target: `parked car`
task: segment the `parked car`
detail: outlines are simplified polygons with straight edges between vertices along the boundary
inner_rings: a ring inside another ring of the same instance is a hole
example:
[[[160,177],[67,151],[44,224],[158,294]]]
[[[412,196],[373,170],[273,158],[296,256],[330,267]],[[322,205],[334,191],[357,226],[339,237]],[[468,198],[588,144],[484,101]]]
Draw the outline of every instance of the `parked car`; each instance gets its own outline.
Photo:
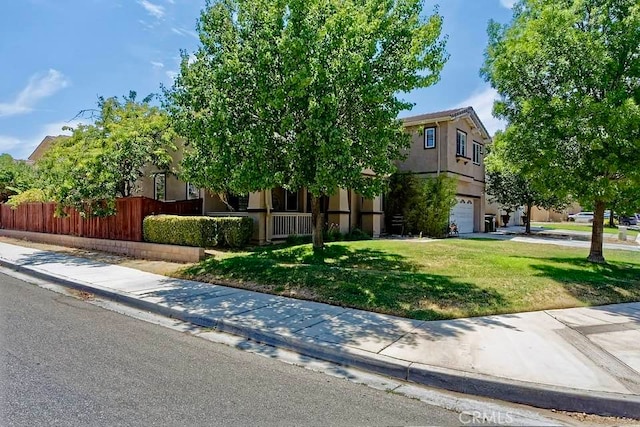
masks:
[[[619,224],[623,226],[631,226],[638,225],[640,222],[640,214],[635,214],[631,216],[621,216],[619,219]]]
[[[568,221],[573,222],[592,223],[594,219],[594,213],[592,212],[579,212],[581,213],[574,214],[570,214],[568,217]]]

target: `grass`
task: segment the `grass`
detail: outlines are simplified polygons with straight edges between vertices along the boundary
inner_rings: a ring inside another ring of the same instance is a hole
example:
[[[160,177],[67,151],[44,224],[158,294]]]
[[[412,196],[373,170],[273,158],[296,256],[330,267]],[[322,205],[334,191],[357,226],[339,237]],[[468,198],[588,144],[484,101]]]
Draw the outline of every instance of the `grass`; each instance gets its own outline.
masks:
[[[607,265],[594,265],[586,262],[587,250],[506,241],[449,239],[436,241],[387,241],[339,242],[328,244],[322,255],[314,254],[310,245],[261,248],[251,252],[227,253],[206,260],[181,272],[180,276],[197,280],[228,284],[240,287],[418,319],[433,320],[623,302],[640,300],[640,254],[626,251],[606,251]]]
[[[550,229],[567,230],[576,231],[591,232],[592,228],[590,224],[579,224],[567,222],[561,223],[538,223],[532,222],[533,226],[543,227],[545,229]],[[610,228],[606,223],[603,230],[604,234],[618,234],[618,228]],[[628,238],[634,240],[639,232],[633,230],[627,230]]]

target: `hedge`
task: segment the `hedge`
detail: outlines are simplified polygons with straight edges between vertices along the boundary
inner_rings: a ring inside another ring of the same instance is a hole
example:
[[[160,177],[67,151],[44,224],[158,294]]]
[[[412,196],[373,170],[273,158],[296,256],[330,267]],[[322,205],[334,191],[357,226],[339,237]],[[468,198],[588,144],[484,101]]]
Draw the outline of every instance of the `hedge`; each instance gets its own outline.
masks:
[[[253,219],[248,217],[216,217],[194,216],[158,215],[156,216],[147,216],[143,222],[143,232],[144,240],[148,242],[186,246],[207,247],[223,246],[232,247],[242,247],[250,241],[253,233]]]

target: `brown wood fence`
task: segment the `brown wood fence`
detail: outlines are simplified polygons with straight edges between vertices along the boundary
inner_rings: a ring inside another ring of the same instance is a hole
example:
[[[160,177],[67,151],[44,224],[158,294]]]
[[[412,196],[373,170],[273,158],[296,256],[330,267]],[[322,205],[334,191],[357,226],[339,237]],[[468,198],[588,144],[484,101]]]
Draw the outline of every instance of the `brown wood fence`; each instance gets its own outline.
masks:
[[[32,203],[21,205],[16,210],[4,204],[0,204],[0,228],[15,230],[70,235],[84,237],[116,240],[143,241],[142,228],[142,221],[146,216],[159,214],[202,215],[202,199],[172,202],[163,202],[143,197],[117,198],[116,203],[117,212],[114,216],[95,218],[83,218],[75,209],[66,209],[68,216],[58,219],[54,215],[56,203]]]

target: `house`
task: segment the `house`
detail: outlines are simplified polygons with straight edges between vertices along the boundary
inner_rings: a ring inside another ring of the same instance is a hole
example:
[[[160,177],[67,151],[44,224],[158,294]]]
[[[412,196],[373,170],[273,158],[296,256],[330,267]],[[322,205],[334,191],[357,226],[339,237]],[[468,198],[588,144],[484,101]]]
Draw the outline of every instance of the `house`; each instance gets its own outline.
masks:
[[[39,160],[50,148],[54,142],[60,140],[65,139],[70,137],[63,135],[54,136],[46,135],[43,139],[29,156],[27,159],[28,163],[32,164]]]
[[[444,174],[456,180],[456,204],[450,212],[450,221],[455,222],[460,233],[484,232],[485,198],[485,169],[484,160],[485,146],[491,142],[491,137],[472,107],[465,107],[403,118],[404,129],[411,135],[411,144],[406,153],[406,159],[397,163],[399,171],[412,173],[420,177],[433,177]]]
[[[143,175],[136,183],[135,195],[166,201],[201,199],[203,204],[202,213],[211,216],[248,216],[254,219],[255,227],[253,240],[261,244],[274,240],[285,239],[291,235],[310,235],[312,231],[310,197],[306,189],[291,192],[282,188],[276,188],[256,192],[245,195],[217,194],[180,180],[174,171],[163,171],[152,165],[148,165],[143,170]],[[352,190],[338,189],[335,194],[322,200],[321,207],[326,223],[340,230],[341,233],[348,233],[356,227],[377,238],[380,234],[382,227],[382,212],[381,197],[367,200]],[[29,158],[35,161],[41,158],[56,138],[47,136]],[[171,154],[174,169],[180,164],[184,153],[182,144],[178,143],[178,150]]]

